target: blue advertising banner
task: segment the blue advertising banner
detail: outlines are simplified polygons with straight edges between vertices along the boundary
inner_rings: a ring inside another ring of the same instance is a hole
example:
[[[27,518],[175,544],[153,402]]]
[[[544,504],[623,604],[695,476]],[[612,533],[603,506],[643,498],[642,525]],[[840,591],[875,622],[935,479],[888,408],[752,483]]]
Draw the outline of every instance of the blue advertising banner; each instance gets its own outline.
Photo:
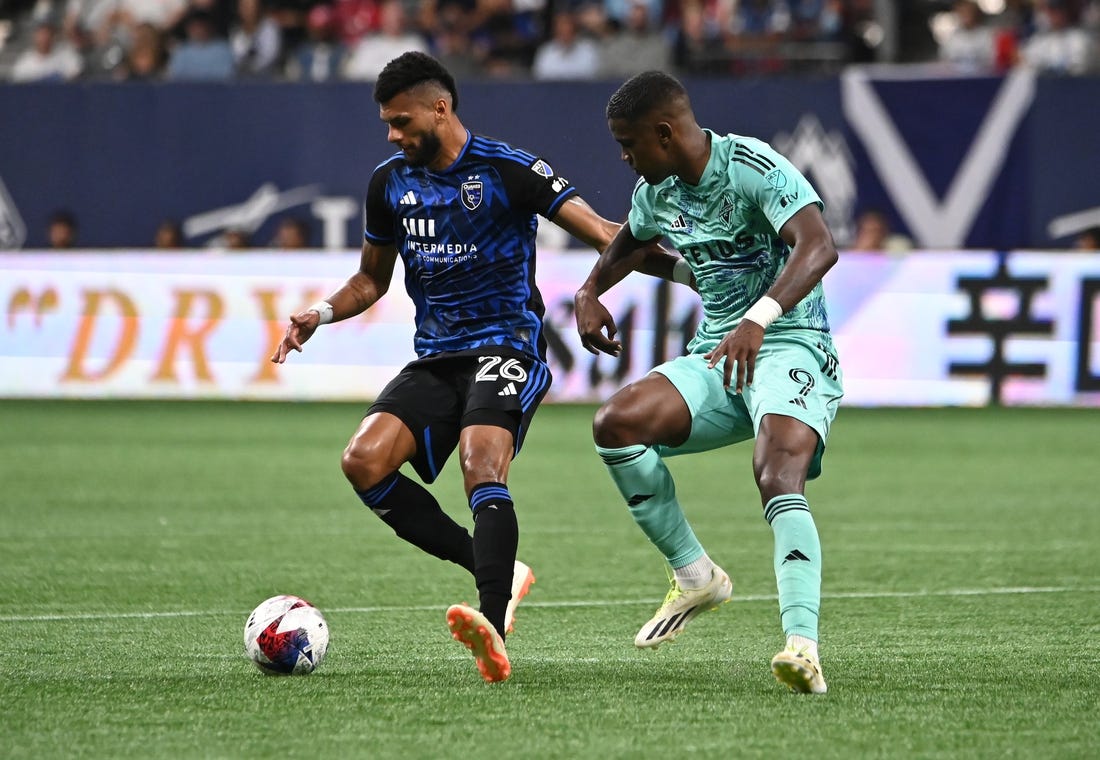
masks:
[[[149,247],[161,220],[180,221],[187,246],[220,246],[229,228],[246,233],[255,248],[272,244],[278,219],[294,215],[311,223],[310,245],[336,250],[359,246],[362,226],[362,199],[371,170],[391,152],[367,83],[321,85],[240,83],[232,84],[0,85],[0,249],[45,248],[47,223],[54,210],[71,209],[79,222],[77,245],[88,247]],[[1021,71],[1004,78],[924,79],[905,69],[851,68],[838,78],[686,81],[700,122],[718,131],[752,135],[769,141],[807,174],[825,200],[828,221],[842,247],[852,239],[855,217],[864,209],[880,209],[916,247],[928,249],[1065,247],[1084,228],[1100,225],[1100,116],[1086,104],[1100,102],[1100,79],[1040,79]],[[622,163],[607,130],[603,107],[618,82],[560,83],[460,83],[460,115],[470,129],[508,140],[548,159],[605,217],[623,219],[635,177]]]

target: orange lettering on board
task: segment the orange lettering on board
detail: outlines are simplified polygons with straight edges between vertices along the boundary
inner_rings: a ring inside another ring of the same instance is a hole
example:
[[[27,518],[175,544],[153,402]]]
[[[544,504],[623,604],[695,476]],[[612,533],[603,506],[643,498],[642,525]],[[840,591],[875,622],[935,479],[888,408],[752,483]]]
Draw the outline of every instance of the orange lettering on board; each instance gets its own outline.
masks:
[[[220,296],[214,291],[185,291],[176,291],[176,308],[167,333],[161,358],[152,380],[178,382],[178,376],[175,369],[180,352],[189,349],[196,378],[205,382],[214,382],[206,352],[205,342],[220,322],[224,313],[224,305]],[[189,323],[194,305],[203,300],[207,305],[205,318],[194,327]]]
[[[82,314],[69,355],[69,362],[61,378],[61,382],[83,382],[103,380],[113,374],[128,360],[134,349],[138,333],[138,313],[134,302],[124,293],[115,289],[85,291]],[[117,340],[105,366],[97,371],[89,371],[84,366],[92,339],[95,333],[96,322],[104,305],[113,301],[122,317],[121,327]]]
[[[271,362],[270,358],[284,337],[289,320],[280,315],[277,299],[279,294],[275,291],[265,290],[257,290],[254,294],[259,304],[261,318],[266,326],[265,337],[265,345],[261,347],[261,354],[255,375],[250,378],[249,383],[278,383],[277,365]],[[311,289],[306,292],[300,308],[296,309],[296,313],[322,298],[317,289]]]
[[[256,372],[250,379],[248,383],[278,383],[278,376],[276,370],[277,365],[270,361],[271,356],[281,341],[285,332],[286,322],[278,315],[277,292],[268,290],[258,290],[254,294],[259,304],[261,318],[265,326],[265,336]]]

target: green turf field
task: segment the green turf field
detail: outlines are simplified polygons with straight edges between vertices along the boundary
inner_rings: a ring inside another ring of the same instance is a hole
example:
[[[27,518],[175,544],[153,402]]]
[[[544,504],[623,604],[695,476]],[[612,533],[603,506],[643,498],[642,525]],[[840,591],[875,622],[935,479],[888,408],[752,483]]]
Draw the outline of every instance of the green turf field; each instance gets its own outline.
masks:
[[[483,684],[465,650],[450,639],[442,616],[449,603],[475,600],[472,578],[400,542],[350,493],[339,470],[339,454],[361,411],[356,405],[296,404],[0,401],[0,636],[0,755],[7,758],[518,758],[793,757],[1083,758],[1100,756],[1100,497],[1095,486],[1100,456],[1100,412],[1079,410],[841,410],[822,478],[808,489],[825,550],[822,654],[830,691],[823,697],[787,695],[770,676],[768,661],[781,644],[771,565],[771,538],[752,485],[747,446],[671,462],[686,509],[708,551],[735,579],[734,602],[701,617],[676,642],[653,653],[634,650],[632,637],[663,597],[667,582],[658,556],[633,524],[589,444],[590,407],[543,408],[510,480],[521,523],[521,555],[539,576],[508,643],[515,674],[506,684]],[[311,677],[266,677],[244,659],[241,637],[246,615],[259,601],[278,592],[306,596],[327,614],[333,637],[327,660]],[[433,489],[454,516],[469,523],[453,460]]]

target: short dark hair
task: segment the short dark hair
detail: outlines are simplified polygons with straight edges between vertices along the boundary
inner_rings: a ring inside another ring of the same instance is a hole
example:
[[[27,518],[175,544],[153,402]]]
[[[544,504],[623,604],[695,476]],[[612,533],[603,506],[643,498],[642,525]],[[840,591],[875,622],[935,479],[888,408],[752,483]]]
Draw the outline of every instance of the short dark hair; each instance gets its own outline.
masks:
[[[1094,226],[1081,231],[1078,236],[1082,238],[1090,238],[1095,244],[1100,245],[1100,226]]]
[[[49,225],[60,224],[76,229],[78,225],[76,216],[71,210],[64,208],[54,210],[50,215],[49,220]]]
[[[635,120],[664,105],[677,98],[687,99],[687,92],[683,85],[674,77],[661,71],[646,71],[634,76],[621,85],[608,101],[606,112],[606,119],[618,119]]]
[[[454,78],[440,62],[431,56],[421,52],[409,51],[390,61],[380,73],[375,84],[373,96],[376,103],[383,104],[399,94],[427,82],[435,83],[447,90],[451,96],[451,110],[457,112],[458,106],[458,95]]]

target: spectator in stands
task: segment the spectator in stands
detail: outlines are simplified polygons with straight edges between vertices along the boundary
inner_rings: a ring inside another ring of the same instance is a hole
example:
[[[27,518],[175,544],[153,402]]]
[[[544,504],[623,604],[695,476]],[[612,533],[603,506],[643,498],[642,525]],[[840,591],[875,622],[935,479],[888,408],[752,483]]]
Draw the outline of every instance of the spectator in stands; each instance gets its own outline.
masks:
[[[58,40],[58,26],[53,20],[43,19],[36,24],[33,33],[32,46],[19,55],[12,66],[11,79],[16,82],[53,81],[66,81],[74,79],[81,73],[83,62],[81,56],[69,45]]]
[[[791,25],[791,16],[787,6],[763,0],[743,0],[739,3],[730,5],[719,4],[718,22],[724,33],[725,46],[729,53],[732,73],[736,75],[779,73],[787,66],[779,47]]]
[[[142,24],[134,29],[132,44],[123,61],[112,72],[115,80],[155,80],[164,76],[168,55],[165,43],[165,35],[158,29],[150,24]]]
[[[729,73],[729,59],[725,50],[719,27],[716,20],[708,11],[702,0],[686,0],[681,7],[680,23],[674,38],[672,51],[674,67],[682,75],[720,75]]]
[[[534,78],[538,80],[586,80],[595,79],[600,73],[600,53],[595,41],[579,36],[577,21],[572,10],[562,10],[554,13],[552,20],[552,34],[549,40],[539,46],[535,55],[532,71]]]
[[[72,10],[82,22],[88,24],[93,38],[91,48],[87,54],[92,77],[106,76],[127,80],[130,76],[130,65],[128,59],[139,34],[138,29],[147,25],[159,31],[164,37],[165,46],[169,33],[181,24],[193,7],[210,0],[179,0],[70,0]],[[148,51],[142,51],[144,57]]]
[[[1074,249],[1082,251],[1100,251],[1100,226],[1096,226],[1085,230],[1078,234],[1074,242]]]
[[[67,45],[81,58],[81,78],[91,77],[102,72],[96,67],[98,48],[96,39],[92,31],[94,27],[82,21],[82,10],[86,5],[90,6],[89,12],[93,11],[102,0],[56,0],[51,5],[48,17],[58,21],[58,44],[63,46]]]
[[[483,13],[479,6],[478,0],[421,0],[418,7],[417,25],[429,39],[433,39],[444,28],[471,39],[472,32],[479,22],[479,18]]]
[[[243,250],[251,248],[252,245],[250,233],[246,230],[241,228],[232,228],[226,230],[221,237],[221,243],[224,248],[228,250]]]
[[[273,248],[285,250],[293,250],[310,248],[311,231],[309,221],[301,217],[284,217],[279,221],[272,243]]]
[[[354,48],[361,39],[369,33],[377,31],[380,25],[380,10],[378,0],[333,0],[332,6],[335,19],[337,37],[349,49]]]
[[[209,13],[202,11],[196,11],[189,15],[185,23],[187,39],[175,47],[170,59],[167,73],[170,80],[230,80],[234,74],[234,59],[232,50],[227,39],[217,36],[213,20]]]
[[[628,26],[636,5],[642,4],[646,10],[647,22],[647,27],[651,29],[660,29],[665,19],[665,0],[603,0],[603,6],[605,14],[610,23],[624,29]],[[671,4],[678,5],[674,0],[670,0]]]
[[[115,0],[66,0],[63,20],[64,33],[82,57],[83,63],[82,77],[86,79],[97,79],[114,76],[114,71],[125,59],[131,42],[130,30],[122,25],[115,12]]]
[[[1021,62],[1044,73],[1078,75],[1089,73],[1096,67],[1096,45],[1087,30],[1077,24],[1077,7],[1071,0],[1038,0],[1037,9],[1036,31],[1024,44],[1021,54]]]
[[[379,9],[379,31],[374,34],[369,34],[360,39],[350,53],[344,69],[345,79],[374,81],[387,63],[403,53],[412,51],[428,53],[427,43],[421,35],[409,30],[406,14],[402,0],[384,0]]]
[[[428,41],[429,47],[433,52],[434,57],[449,71],[456,80],[461,81],[482,77],[484,72],[481,62],[483,56],[479,56],[478,51],[474,46],[471,37],[463,28],[461,20],[441,17],[436,23]]]
[[[952,16],[953,27],[941,42],[939,48],[939,58],[964,73],[987,73],[994,68],[996,49],[995,33],[993,28],[987,24],[982,10],[974,0],[959,0],[953,5]]]
[[[585,0],[578,5],[572,6],[579,36],[596,41],[602,58],[603,54],[603,44],[607,37],[622,28],[622,24],[609,18],[603,3],[590,0]]]
[[[158,226],[155,232],[154,241],[155,247],[159,249],[177,249],[185,247],[182,228],[179,222],[173,219],[165,219]]]
[[[282,42],[280,27],[272,15],[262,7],[260,0],[237,0],[238,17],[229,37],[234,57],[237,74],[243,77],[266,77],[274,72],[280,58]]]
[[[264,0],[264,8],[269,12],[280,28],[281,32],[282,46],[283,51],[292,51],[296,49],[308,39],[308,17],[314,8],[323,6],[331,10],[331,6],[318,0]]]
[[[856,228],[855,237],[849,249],[853,251],[874,252],[901,252],[912,247],[911,241],[905,236],[893,233],[890,222],[885,213],[877,209],[868,209],[861,213],[856,220]]]
[[[472,42],[480,65],[487,75],[499,78],[522,76],[529,74],[537,49],[543,40],[544,29],[542,17],[546,14],[547,0],[478,0],[474,17],[475,26],[471,32]]]
[[[621,30],[613,33],[601,43],[601,75],[610,79],[624,80],[635,74],[650,70],[668,70],[671,59],[671,47],[665,36],[650,24],[650,10],[644,0],[632,0]]]
[[[186,24],[189,17],[195,13],[204,13],[211,23],[214,37],[227,39],[231,29],[237,18],[235,0],[187,0],[189,6],[185,13],[170,27],[174,36],[181,40],[186,38]]]
[[[47,232],[48,246],[53,249],[70,249],[76,246],[78,226],[75,214],[67,209],[58,209],[51,214],[48,223]]]
[[[347,57],[347,49],[336,35],[336,18],[331,6],[321,4],[311,9],[306,20],[307,39],[294,49],[288,59],[285,72],[290,80],[315,82],[330,81],[339,78]]]

